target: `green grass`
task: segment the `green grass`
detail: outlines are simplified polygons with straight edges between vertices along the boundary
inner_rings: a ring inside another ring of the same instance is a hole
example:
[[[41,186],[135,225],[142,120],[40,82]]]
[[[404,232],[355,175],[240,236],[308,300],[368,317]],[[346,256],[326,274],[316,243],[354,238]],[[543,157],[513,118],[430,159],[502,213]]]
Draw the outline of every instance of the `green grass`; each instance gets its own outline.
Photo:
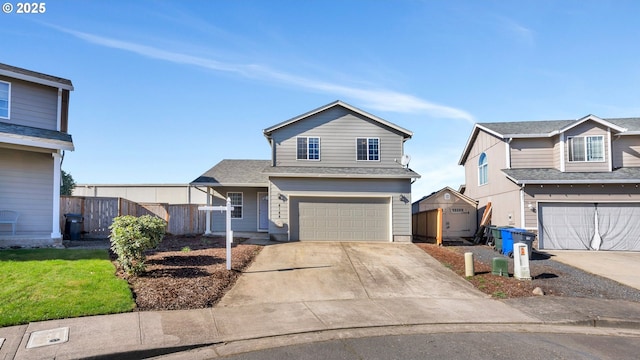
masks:
[[[132,310],[135,304],[127,282],[115,276],[115,269],[106,250],[35,249],[22,250],[0,250],[0,327],[22,324],[29,322],[83,316],[126,312]]]

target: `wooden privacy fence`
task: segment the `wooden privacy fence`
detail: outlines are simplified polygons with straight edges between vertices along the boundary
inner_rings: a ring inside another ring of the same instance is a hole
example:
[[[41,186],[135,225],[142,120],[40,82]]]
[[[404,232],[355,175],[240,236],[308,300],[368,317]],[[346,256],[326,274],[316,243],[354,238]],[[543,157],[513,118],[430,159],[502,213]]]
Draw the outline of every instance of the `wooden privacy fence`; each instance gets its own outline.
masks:
[[[164,219],[168,223],[167,233],[179,235],[203,233],[205,229],[205,213],[197,210],[199,204],[174,204],[152,203],[137,203],[123,198],[107,197],[91,197],[61,196],[61,220],[61,229],[65,229],[66,218],[63,214],[79,214],[83,215],[82,232],[84,237],[88,239],[95,238],[105,238],[109,236],[109,226],[113,223],[113,219],[118,216],[131,215],[135,216],[150,215]]]
[[[437,209],[416,213],[412,215],[412,233],[414,237],[425,239],[435,239],[438,245],[442,245],[443,215],[443,211],[442,207]]]

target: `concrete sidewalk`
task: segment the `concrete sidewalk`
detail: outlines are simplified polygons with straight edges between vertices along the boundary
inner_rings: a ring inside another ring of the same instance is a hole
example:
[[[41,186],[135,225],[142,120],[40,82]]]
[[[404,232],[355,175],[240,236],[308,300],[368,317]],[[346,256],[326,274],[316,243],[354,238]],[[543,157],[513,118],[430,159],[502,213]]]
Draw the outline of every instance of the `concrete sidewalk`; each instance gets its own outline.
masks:
[[[486,326],[529,326],[541,330],[545,327],[566,324],[588,327],[618,327],[628,329],[626,333],[640,337],[640,304],[620,301],[542,297],[502,301],[494,300],[481,293],[412,244],[314,244],[298,243],[267,246],[234,287],[216,307],[200,310],[140,312],[40,322],[0,329],[0,338],[6,339],[0,348],[0,359],[13,359],[140,358],[179,353],[193,348],[249,343],[258,339],[275,339],[291,335],[310,340],[319,334],[339,331],[341,336],[357,336],[368,329],[401,329],[450,326],[471,329]],[[215,352],[203,352],[203,358],[214,357]],[[183,358],[192,358],[193,353],[186,353]]]

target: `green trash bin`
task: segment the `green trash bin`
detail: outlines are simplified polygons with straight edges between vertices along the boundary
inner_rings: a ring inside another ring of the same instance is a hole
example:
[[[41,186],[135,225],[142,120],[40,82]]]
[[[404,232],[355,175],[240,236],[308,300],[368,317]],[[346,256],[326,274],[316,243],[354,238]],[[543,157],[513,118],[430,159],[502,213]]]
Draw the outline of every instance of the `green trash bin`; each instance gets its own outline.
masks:
[[[495,240],[494,246],[494,250],[499,251],[497,252],[502,253],[502,230],[505,229],[512,228],[512,226],[500,226],[495,228],[495,230],[491,229]]]

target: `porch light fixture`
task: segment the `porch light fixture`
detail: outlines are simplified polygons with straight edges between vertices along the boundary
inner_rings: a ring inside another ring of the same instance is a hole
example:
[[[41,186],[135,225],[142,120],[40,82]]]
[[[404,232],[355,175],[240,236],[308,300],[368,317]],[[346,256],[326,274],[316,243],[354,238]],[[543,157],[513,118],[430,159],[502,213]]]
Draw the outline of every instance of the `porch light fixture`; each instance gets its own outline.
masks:
[[[287,200],[286,196],[281,193],[278,194],[278,199],[282,201],[286,201]]]
[[[409,200],[405,195],[401,194],[400,197],[400,201],[404,202],[405,204],[410,202],[409,201]]]

